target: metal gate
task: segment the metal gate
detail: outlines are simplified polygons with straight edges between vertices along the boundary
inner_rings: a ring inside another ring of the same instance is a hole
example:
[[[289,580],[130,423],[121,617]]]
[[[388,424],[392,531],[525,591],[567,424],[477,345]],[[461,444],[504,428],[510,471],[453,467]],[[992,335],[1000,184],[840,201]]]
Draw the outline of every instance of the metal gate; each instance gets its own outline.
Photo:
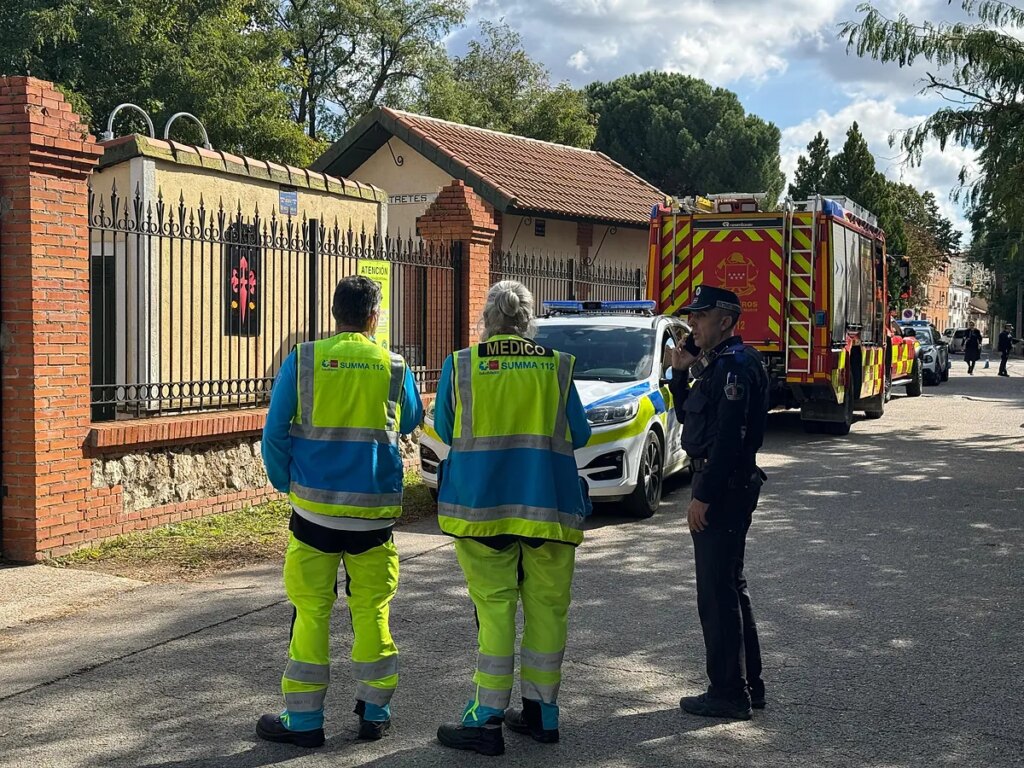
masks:
[[[345,276],[363,272],[388,285],[384,310],[390,325],[389,347],[406,357],[423,391],[434,391],[445,356],[457,346],[461,283],[458,247],[429,247],[421,242],[369,236],[314,219],[243,214],[241,207],[168,205],[162,196],[150,207],[139,198],[121,199],[116,190],[100,198],[90,193],[89,210],[91,269],[91,359],[93,420],[105,420],[217,409],[266,406],[280,365],[296,343],[332,335],[334,326],[330,308],[335,285]]]

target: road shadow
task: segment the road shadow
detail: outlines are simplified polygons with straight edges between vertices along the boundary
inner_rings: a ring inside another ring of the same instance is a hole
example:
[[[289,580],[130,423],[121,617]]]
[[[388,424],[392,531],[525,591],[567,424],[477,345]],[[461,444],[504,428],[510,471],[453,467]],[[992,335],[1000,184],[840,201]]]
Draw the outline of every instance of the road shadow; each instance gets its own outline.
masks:
[[[508,733],[504,765],[649,766],[1001,766],[1020,765],[1024,711],[1019,693],[1024,648],[1019,590],[1024,561],[1024,396],[1024,379],[955,378],[920,398],[894,397],[882,421],[858,423],[848,437],[804,436],[797,413],[772,414],[763,458],[769,477],[749,536],[747,568],[764,651],[769,707],[748,723],[718,723],[685,716],[675,706],[680,695],[698,692],[705,683],[702,637],[695,605],[691,540],[681,512],[688,490],[685,479],[673,482],[660,512],[648,521],[592,520],[591,536],[579,551],[562,695],[562,743],[548,748]],[[392,629],[403,658],[393,734],[377,744],[357,744],[346,660],[352,633],[342,606],[332,616],[334,674],[327,702],[329,740],[326,749],[310,753],[258,742],[252,730],[257,716],[280,708],[277,686],[287,648],[290,607],[279,599],[264,605],[228,588],[190,604],[191,591],[139,630],[132,647],[101,663],[0,701],[13,716],[0,732],[0,764],[11,765],[255,768],[281,764],[347,766],[476,766],[478,756],[443,750],[433,737],[438,723],[456,718],[469,694],[476,651],[474,614],[450,546],[403,561],[401,588],[392,610]],[[26,646],[19,634],[5,639],[4,653],[38,654]],[[112,646],[127,626],[122,617],[109,616]]]

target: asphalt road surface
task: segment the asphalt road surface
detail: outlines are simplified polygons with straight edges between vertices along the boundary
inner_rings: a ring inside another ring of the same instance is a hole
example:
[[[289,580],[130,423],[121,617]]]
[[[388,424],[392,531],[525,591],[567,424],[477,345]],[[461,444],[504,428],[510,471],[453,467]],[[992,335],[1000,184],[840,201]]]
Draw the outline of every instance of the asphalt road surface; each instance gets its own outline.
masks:
[[[450,544],[427,528],[401,535],[402,583],[393,611],[393,629],[402,654],[402,682],[395,700],[393,733],[377,744],[357,743],[345,662],[350,632],[344,611],[335,617],[335,680],[328,697],[327,745],[312,753],[257,741],[252,730],[258,714],[279,709],[278,678],[283,665],[290,617],[276,568],[257,569],[197,585],[155,585],[137,588],[71,615],[22,624],[0,634],[0,766],[110,766],[254,768],[261,766],[479,766],[686,766],[1010,766],[1024,763],[1024,600],[1024,362],[1013,363],[1014,379],[997,379],[994,366],[968,379],[958,356],[952,380],[912,400],[898,392],[881,421],[858,421],[849,437],[805,436],[795,414],[773,414],[762,464],[770,476],[749,538],[748,575],[763,642],[769,707],[745,724],[703,720],[679,712],[678,698],[703,688],[703,647],[695,604],[691,545],[683,514],[689,491],[686,481],[673,481],[659,515],[643,523],[598,516],[579,555],[562,694],[562,742],[548,747],[507,732],[507,755],[493,759],[443,749],[433,738],[438,722],[456,718],[467,696],[475,655],[473,614]]]

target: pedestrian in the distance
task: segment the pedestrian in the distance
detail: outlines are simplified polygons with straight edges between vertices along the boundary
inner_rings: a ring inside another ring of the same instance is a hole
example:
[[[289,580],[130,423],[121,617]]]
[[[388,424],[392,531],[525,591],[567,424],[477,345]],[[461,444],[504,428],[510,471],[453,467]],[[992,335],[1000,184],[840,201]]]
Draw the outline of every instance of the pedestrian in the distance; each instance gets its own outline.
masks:
[[[1012,351],[1013,344],[1018,340],[1013,336],[1014,326],[1009,323],[1004,323],[1004,329],[1000,334],[998,338],[997,349],[1001,355],[1000,367],[998,373],[999,376],[1009,376],[1007,369],[1008,358]]]
[[[458,723],[441,725],[436,735],[443,745],[494,756],[504,753],[503,724],[544,744],[559,741],[558,697],[567,632],[576,546],[583,541],[582,523],[590,508],[573,453],[589,441],[591,430],[572,379],[574,356],[538,346],[531,341],[535,306],[532,294],[518,281],[501,281],[490,288],[483,312],[482,343],[453,353],[443,364],[437,394],[434,428],[452,450],[439,469],[438,519],[442,531],[455,538],[455,552],[466,578],[478,628],[478,657],[471,695]],[[520,655],[520,685],[523,709],[509,709],[515,662],[517,605],[522,601],[524,626]]]
[[[338,596],[340,566],[345,570],[341,585],[348,604],[354,636],[351,654],[360,740],[378,740],[390,726],[390,702],[398,681],[398,652],[389,631],[389,605],[398,588],[399,562],[391,527],[402,512],[403,464],[399,449],[399,434],[410,434],[422,420],[423,409],[413,375],[402,358],[381,348],[373,339],[380,312],[380,285],[360,275],[340,281],[331,306],[339,333],[331,338],[299,344],[284,362],[274,385],[261,446],[268,476],[274,488],[289,495],[292,508],[289,539],[284,562],[284,587],[294,609],[287,662],[282,680],[285,708],[279,715],[264,714],[255,728],[262,739],[314,748],[324,743],[324,705],[330,674],[329,627],[332,608]]]
[[[752,707],[763,708],[766,703],[759,642],[744,571],[745,542],[765,476],[756,464],[757,452],[762,445],[768,408],[768,377],[762,358],[754,348],[745,346],[735,329],[741,313],[741,303],[734,292],[704,285],[697,287],[692,303],[680,311],[688,315],[695,346],[677,347],[670,352],[673,371],[670,383],[677,416],[683,424],[682,443],[693,465],[692,496],[687,515],[694,546],[698,608],[706,650],[706,667],[710,685],[705,693],[680,699],[681,709],[693,715],[749,720]],[[696,378],[691,386],[687,380],[690,373]]]
[[[982,340],[981,332],[976,328],[975,323],[970,322],[965,342],[964,351],[964,359],[967,364],[969,375],[973,375],[975,366],[980,359],[980,355]]]

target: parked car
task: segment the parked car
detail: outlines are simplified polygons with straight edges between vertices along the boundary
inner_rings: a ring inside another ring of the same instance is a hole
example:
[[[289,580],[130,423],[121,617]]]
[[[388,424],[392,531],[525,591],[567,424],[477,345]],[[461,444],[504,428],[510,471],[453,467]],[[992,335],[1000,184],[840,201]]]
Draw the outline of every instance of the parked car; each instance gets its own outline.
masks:
[[[624,513],[641,518],[652,516],[660,504],[664,478],[689,467],[689,459],[680,445],[681,425],[676,418],[667,384],[667,350],[688,333],[690,328],[678,318],[653,314],[653,302],[544,302],[548,313],[536,321],[537,332],[533,339],[542,346],[575,355],[574,381],[593,431],[589,443],[575,452],[579,475],[586,480],[592,501],[620,504]],[[447,457],[448,449],[434,430],[432,410],[427,413],[420,443],[421,474],[426,485],[436,492],[438,463]],[[646,311],[629,310],[629,305],[642,305]]]
[[[968,334],[968,328],[960,328],[958,329],[951,329],[951,332],[946,340],[949,346],[949,352],[955,354],[963,354]]]
[[[908,321],[899,323],[903,330],[903,336],[914,335],[920,345],[919,353],[925,382],[936,385],[942,382],[948,381],[951,364],[949,358],[949,346],[944,340],[935,327],[926,321]]]

